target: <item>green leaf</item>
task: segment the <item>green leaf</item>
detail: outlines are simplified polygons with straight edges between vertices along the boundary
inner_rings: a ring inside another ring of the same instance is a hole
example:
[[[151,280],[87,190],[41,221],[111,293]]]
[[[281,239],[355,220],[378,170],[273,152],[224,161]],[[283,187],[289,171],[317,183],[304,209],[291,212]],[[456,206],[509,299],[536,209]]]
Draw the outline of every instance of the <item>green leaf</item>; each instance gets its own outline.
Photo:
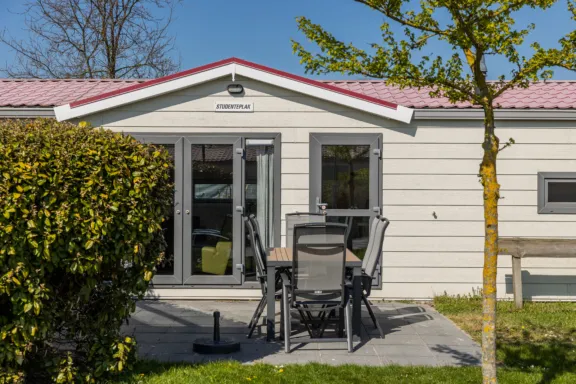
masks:
[[[89,240],[85,243],[84,248],[88,250],[88,249],[92,248],[93,244],[94,246],[94,242],[93,240]]]

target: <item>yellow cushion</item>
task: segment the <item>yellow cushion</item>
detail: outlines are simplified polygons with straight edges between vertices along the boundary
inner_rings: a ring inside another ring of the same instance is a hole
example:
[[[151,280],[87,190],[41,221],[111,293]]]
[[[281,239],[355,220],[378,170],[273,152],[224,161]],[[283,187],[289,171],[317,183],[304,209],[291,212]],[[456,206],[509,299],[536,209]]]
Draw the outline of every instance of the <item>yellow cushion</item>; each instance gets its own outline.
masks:
[[[202,258],[201,262],[202,272],[217,275],[224,275],[227,267],[231,252],[232,243],[230,242],[223,241],[217,243],[215,247],[202,247]]]

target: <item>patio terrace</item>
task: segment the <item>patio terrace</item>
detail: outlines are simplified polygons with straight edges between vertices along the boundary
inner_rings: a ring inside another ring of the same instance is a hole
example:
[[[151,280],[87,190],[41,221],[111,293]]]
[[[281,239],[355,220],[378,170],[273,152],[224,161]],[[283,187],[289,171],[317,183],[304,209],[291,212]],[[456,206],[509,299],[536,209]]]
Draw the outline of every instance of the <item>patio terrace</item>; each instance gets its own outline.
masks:
[[[139,301],[135,314],[124,329],[125,334],[135,335],[139,345],[140,358],[163,361],[192,363],[231,359],[248,364],[262,362],[276,365],[315,362],[333,365],[352,364],[377,366],[394,364],[402,365],[453,366],[479,365],[481,353],[478,344],[446,318],[426,304],[374,303],[373,308],[386,337],[381,340],[364,307],[362,312],[363,334],[362,343],[355,343],[355,352],[347,353],[345,343],[325,343],[297,344],[297,338],[293,339],[294,351],[289,354],[284,353],[282,341],[266,343],[264,325],[251,339],[247,339],[248,324],[257,303],[244,301],[179,301],[173,300],[155,301]],[[192,351],[192,344],[198,337],[212,337],[213,319],[212,312],[221,311],[221,336],[241,342],[241,351],[227,355],[200,355]],[[292,314],[293,328],[301,330],[297,314]],[[276,318],[278,332],[280,319],[278,314]]]

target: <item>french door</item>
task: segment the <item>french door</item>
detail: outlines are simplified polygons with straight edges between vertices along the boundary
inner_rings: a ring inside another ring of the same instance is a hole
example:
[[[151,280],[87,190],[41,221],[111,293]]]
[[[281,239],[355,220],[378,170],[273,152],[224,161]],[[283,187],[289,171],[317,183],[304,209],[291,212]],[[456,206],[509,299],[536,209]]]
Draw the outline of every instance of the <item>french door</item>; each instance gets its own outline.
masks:
[[[261,231],[267,245],[272,246],[279,241],[279,231],[274,230],[279,227],[279,201],[274,201],[274,195],[279,196],[279,182],[275,180],[279,172],[279,165],[276,138],[258,139],[241,136],[168,136],[134,135],[139,141],[165,147],[169,151],[173,165],[171,176],[174,186],[174,209],[170,217],[162,224],[168,247],[164,260],[159,266],[153,281],[154,285],[236,285],[255,280],[255,267],[251,248],[244,240],[242,214],[255,214],[261,223]]]
[[[382,188],[381,179],[382,169],[381,164],[382,138],[381,134],[310,134],[310,212],[324,211],[327,217],[326,222],[336,222],[348,224],[347,245],[359,258],[363,258],[367,248],[370,224],[375,216],[381,213],[381,202]]]
[[[184,138],[184,203],[185,211],[183,227],[183,250],[184,254],[183,271],[183,284],[240,284],[242,268],[242,243],[241,239],[243,206],[242,201],[242,175],[243,145],[241,137],[207,137],[196,136]]]
[[[171,169],[170,179],[174,186],[174,208],[169,217],[162,223],[162,227],[167,245],[164,259],[157,267],[157,271],[153,281],[154,284],[158,284],[177,285],[182,284],[182,257],[183,251],[182,247],[183,209],[184,174],[182,165],[184,157],[184,141],[182,137],[170,136],[133,136],[142,142],[148,143],[163,147],[169,152],[173,167]]]

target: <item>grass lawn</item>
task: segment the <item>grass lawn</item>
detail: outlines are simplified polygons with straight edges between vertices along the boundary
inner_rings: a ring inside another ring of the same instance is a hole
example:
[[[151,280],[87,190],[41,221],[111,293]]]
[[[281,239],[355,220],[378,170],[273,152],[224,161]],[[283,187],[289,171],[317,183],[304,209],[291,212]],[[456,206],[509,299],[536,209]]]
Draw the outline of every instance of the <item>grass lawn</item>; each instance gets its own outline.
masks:
[[[497,303],[497,357],[501,366],[508,370],[515,370],[540,374],[543,382],[548,382],[564,373],[576,374],[576,303],[560,303],[526,302],[521,310],[516,309],[513,302],[506,301]],[[477,341],[481,343],[481,297],[475,296],[458,298],[446,296],[435,297],[434,306],[438,311],[448,317]],[[572,379],[576,384],[576,375]]]
[[[481,370],[477,367],[401,367],[395,366],[381,367],[347,366],[334,367],[325,365],[313,364],[278,367],[263,364],[245,365],[226,361],[200,365],[172,364],[149,361],[141,361],[133,372],[115,380],[114,384],[135,384],[242,383],[295,383],[299,384],[328,383],[390,383],[394,384],[407,383],[481,383]],[[516,310],[512,302],[498,302],[498,336],[499,382],[519,384],[576,383],[576,303],[526,303],[524,309]],[[447,316],[479,342],[481,337],[481,299],[477,297],[455,297],[442,296],[435,299],[434,304],[437,310]]]
[[[384,383],[399,384],[403,383],[418,384],[424,383],[461,384],[476,384],[481,382],[481,373],[480,368],[463,367],[459,368],[449,367],[438,368],[426,367],[400,367],[396,366],[382,367],[349,366],[333,367],[319,364],[297,365],[289,365],[281,368],[263,364],[243,365],[236,362],[222,362],[199,365],[171,364],[152,362],[141,362],[134,373],[114,382],[114,384],[186,384],[190,383],[199,384],[209,383],[222,384],[253,383],[277,383],[318,384],[322,383],[339,384],[376,384]],[[499,370],[500,383],[529,384],[535,384],[547,382],[542,380],[542,375],[535,372],[529,373],[516,370]],[[552,382],[559,384],[576,383],[576,375],[566,373],[555,378]]]

